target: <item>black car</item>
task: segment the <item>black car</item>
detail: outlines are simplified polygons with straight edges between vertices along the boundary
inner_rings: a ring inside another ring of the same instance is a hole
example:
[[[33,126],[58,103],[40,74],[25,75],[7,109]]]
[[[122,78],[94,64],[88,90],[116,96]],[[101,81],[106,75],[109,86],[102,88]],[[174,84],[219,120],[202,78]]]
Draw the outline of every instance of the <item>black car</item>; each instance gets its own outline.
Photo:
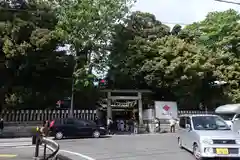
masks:
[[[87,120],[81,119],[69,118],[66,118],[62,119],[57,119],[51,122],[50,127],[50,136],[54,136],[57,139],[61,139],[65,137],[91,137],[98,138],[103,135],[105,135],[107,134],[107,130],[103,127],[102,126],[98,126],[95,122]]]

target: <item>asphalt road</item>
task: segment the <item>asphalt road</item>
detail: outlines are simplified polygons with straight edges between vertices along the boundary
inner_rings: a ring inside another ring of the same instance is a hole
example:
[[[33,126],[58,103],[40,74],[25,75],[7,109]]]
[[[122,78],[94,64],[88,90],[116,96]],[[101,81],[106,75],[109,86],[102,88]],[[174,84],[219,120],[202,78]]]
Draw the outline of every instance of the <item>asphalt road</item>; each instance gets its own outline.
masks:
[[[10,139],[0,139],[0,160],[32,160],[34,156],[35,151],[35,147],[31,142],[32,139],[30,138],[14,138]],[[43,149],[41,146],[39,153],[40,156],[43,155]],[[51,152],[47,150],[47,153],[51,153]]]
[[[66,150],[80,153],[93,159],[100,160],[155,160],[164,159],[175,160],[179,159],[190,160],[194,160],[193,156],[188,152],[184,150],[179,149],[177,145],[176,136],[175,134],[167,133],[165,134],[141,135],[130,135],[114,136],[110,138],[90,139],[70,139],[62,140],[58,141],[62,150]]]
[[[34,149],[33,147],[29,147],[23,146],[25,147],[0,147],[0,160],[32,160],[34,155]]]

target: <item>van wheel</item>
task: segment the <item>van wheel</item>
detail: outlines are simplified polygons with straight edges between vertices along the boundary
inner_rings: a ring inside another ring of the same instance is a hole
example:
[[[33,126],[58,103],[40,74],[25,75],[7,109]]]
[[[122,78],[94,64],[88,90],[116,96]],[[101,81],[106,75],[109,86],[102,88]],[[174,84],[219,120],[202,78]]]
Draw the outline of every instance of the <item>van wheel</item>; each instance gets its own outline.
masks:
[[[93,132],[93,137],[95,138],[99,138],[100,136],[100,132],[96,130]]]
[[[205,159],[203,158],[199,155],[199,150],[198,152],[199,149],[197,144],[194,144],[193,147],[193,154],[196,160],[201,160]]]
[[[56,132],[55,137],[55,139],[60,140],[63,138],[63,133],[59,131],[60,132]]]
[[[178,144],[179,148],[183,149],[181,148],[183,148],[182,145],[182,139],[181,141],[180,137],[178,137]]]

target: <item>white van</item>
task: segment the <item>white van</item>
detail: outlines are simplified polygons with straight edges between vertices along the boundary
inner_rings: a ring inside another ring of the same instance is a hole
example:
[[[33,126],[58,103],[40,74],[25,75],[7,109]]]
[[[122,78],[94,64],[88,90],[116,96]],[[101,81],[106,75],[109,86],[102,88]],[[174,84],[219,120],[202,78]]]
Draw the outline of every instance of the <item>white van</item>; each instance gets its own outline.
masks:
[[[222,117],[232,130],[238,131],[240,128],[240,103],[238,104],[228,104],[220,106],[217,109],[216,107],[215,113],[220,116]]]

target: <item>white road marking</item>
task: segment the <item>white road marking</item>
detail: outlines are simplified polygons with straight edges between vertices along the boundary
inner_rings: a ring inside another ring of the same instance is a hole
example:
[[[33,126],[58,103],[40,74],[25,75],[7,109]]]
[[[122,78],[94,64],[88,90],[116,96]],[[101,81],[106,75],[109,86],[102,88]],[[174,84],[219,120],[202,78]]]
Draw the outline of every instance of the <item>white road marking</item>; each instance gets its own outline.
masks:
[[[18,146],[13,148],[21,149],[28,148],[33,148],[37,146]]]
[[[15,147],[22,146],[26,146],[33,145],[31,143],[27,142],[23,143],[25,142],[21,142],[13,143],[15,142],[11,143],[0,143],[0,147]]]
[[[17,155],[15,154],[0,154],[0,158],[10,158],[17,157]]]
[[[81,154],[76,152],[72,152],[67,150],[60,150],[61,153],[61,151],[64,152],[78,156],[79,156],[86,159],[87,160],[96,160],[94,158]]]

